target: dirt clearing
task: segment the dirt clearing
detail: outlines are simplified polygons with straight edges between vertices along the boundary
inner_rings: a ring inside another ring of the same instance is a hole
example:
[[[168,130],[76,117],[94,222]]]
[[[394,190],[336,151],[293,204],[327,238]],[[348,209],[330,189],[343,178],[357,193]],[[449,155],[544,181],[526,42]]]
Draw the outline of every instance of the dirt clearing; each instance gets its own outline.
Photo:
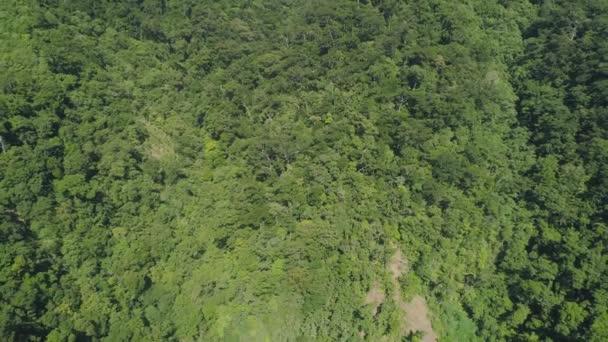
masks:
[[[401,299],[401,290],[399,282],[399,278],[408,271],[409,266],[407,260],[399,248],[390,260],[389,268],[392,275],[392,281],[394,290],[393,295],[393,300],[401,310],[406,320],[401,324],[402,328],[402,334],[405,335],[421,331],[424,335],[422,339],[423,342],[435,342],[438,338],[434,331],[433,331],[425,299],[421,296],[415,296],[410,302],[406,303]]]
[[[372,304],[372,312],[375,317],[378,312],[380,306],[384,302],[385,298],[385,294],[379,283],[375,282],[371,289],[368,292],[365,299],[365,304],[367,305]]]
[[[438,338],[432,328],[431,322],[429,318],[428,310],[425,299],[421,296],[415,296],[409,303],[402,303],[398,306],[405,312],[405,328],[406,334],[413,332],[420,331],[424,333],[422,340],[424,342],[435,342]]]

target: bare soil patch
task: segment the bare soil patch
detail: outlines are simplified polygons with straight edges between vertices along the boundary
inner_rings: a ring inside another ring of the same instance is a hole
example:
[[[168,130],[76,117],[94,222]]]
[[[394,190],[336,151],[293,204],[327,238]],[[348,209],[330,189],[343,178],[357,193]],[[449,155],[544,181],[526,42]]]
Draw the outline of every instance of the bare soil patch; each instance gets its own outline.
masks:
[[[408,303],[404,302],[401,296],[401,290],[399,282],[399,278],[409,271],[409,266],[408,261],[399,248],[390,259],[388,267],[391,273],[391,280],[393,288],[393,300],[402,312],[404,320],[400,325],[401,335],[403,336],[420,331],[423,333],[422,342],[434,342],[438,341],[438,337],[433,330],[431,322],[429,318],[429,311],[424,297],[419,295],[415,296]],[[384,302],[386,298],[386,294],[379,283],[375,282],[367,293],[365,299],[365,304],[371,306],[373,316],[377,315],[380,307]],[[359,337],[365,340],[366,333],[363,331],[359,331]],[[382,341],[387,341],[388,337],[383,335]]]
[[[399,248],[392,257],[390,261],[389,266],[393,279],[393,280],[397,280],[401,275],[405,274],[408,270],[408,262],[403,254]]]
[[[411,301],[400,306],[405,313],[405,329],[407,334],[417,332],[415,331],[420,331],[424,333],[422,340],[424,342],[435,342],[438,338],[433,329],[429,317],[428,308],[425,299],[421,296],[415,296]]]
[[[366,295],[365,302],[366,305],[372,305],[372,314],[375,316],[378,312],[380,305],[384,302],[385,298],[385,294],[379,283],[376,281]]]
[[[398,279],[409,270],[408,262],[399,248],[390,260],[389,266],[392,276],[392,281],[394,290],[393,295],[393,299],[404,314],[405,321],[401,323],[403,335],[420,331],[424,334],[422,342],[435,342],[438,338],[432,328],[425,299],[421,296],[415,296],[410,302],[406,303],[401,299],[401,290]]]

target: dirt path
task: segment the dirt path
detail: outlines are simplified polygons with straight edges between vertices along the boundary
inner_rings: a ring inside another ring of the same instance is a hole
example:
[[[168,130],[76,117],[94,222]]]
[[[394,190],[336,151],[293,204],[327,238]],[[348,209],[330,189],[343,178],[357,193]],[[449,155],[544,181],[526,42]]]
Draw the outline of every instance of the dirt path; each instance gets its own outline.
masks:
[[[411,332],[421,331],[425,334],[422,339],[423,342],[435,342],[438,338],[432,328],[431,322],[428,317],[428,310],[425,299],[421,296],[415,296],[409,303],[400,303],[400,308],[404,311],[406,316],[405,321],[406,321],[405,330],[408,335]]]
[[[421,331],[424,335],[422,339],[423,342],[435,342],[439,339],[432,328],[425,299],[421,296],[415,296],[410,302],[406,303],[401,299],[401,289],[399,283],[399,277],[407,272],[409,266],[407,260],[403,255],[400,249],[398,249],[391,259],[389,266],[392,276],[393,290],[393,300],[403,312],[405,319],[401,324],[401,329],[404,335],[412,332]]]
[[[378,312],[379,307],[383,304],[385,298],[385,294],[379,283],[375,282],[374,284],[367,294],[364,303],[367,305],[372,303],[372,312],[375,317]]]
[[[401,323],[401,335],[404,336],[419,331],[424,334],[422,340],[424,342],[436,342],[438,337],[432,328],[427,305],[425,299],[421,296],[417,295],[408,302],[404,302],[401,296],[401,290],[399,282],[399,278],[409,271],[409,265],[407,260],[399,248],[390,259],[388,267],[391,273],[391,280],[393,288],[393,300],[402,312],[404,319]],[[366,295],[364,303],[371,306],[373,315],[376,316],[380,307],[386,299],[386,295],[379,282],[375,282]],[[363,340],[366,335],[364,331],[360,331],[359,335]],[[384,336],[382,341],[387,341],[388,336]]]

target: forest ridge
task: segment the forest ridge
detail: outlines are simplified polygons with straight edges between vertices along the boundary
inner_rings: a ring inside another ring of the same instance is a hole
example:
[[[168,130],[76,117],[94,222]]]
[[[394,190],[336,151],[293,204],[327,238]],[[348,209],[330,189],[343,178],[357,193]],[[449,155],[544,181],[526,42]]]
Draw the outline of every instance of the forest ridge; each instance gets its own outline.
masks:
[[[608,0],[221,0],[2,0],[0,6],[0,341],[529,341],[608,341]]]

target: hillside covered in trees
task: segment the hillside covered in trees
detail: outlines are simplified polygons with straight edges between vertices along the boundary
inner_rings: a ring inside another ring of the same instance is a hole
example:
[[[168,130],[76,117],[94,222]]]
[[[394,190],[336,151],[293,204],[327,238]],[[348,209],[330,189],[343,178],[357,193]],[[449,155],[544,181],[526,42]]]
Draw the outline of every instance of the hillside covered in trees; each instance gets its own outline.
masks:
[[[604,0],[221,0],[3,0],[0,9],[0,341],[608,341],[608,2]]]

